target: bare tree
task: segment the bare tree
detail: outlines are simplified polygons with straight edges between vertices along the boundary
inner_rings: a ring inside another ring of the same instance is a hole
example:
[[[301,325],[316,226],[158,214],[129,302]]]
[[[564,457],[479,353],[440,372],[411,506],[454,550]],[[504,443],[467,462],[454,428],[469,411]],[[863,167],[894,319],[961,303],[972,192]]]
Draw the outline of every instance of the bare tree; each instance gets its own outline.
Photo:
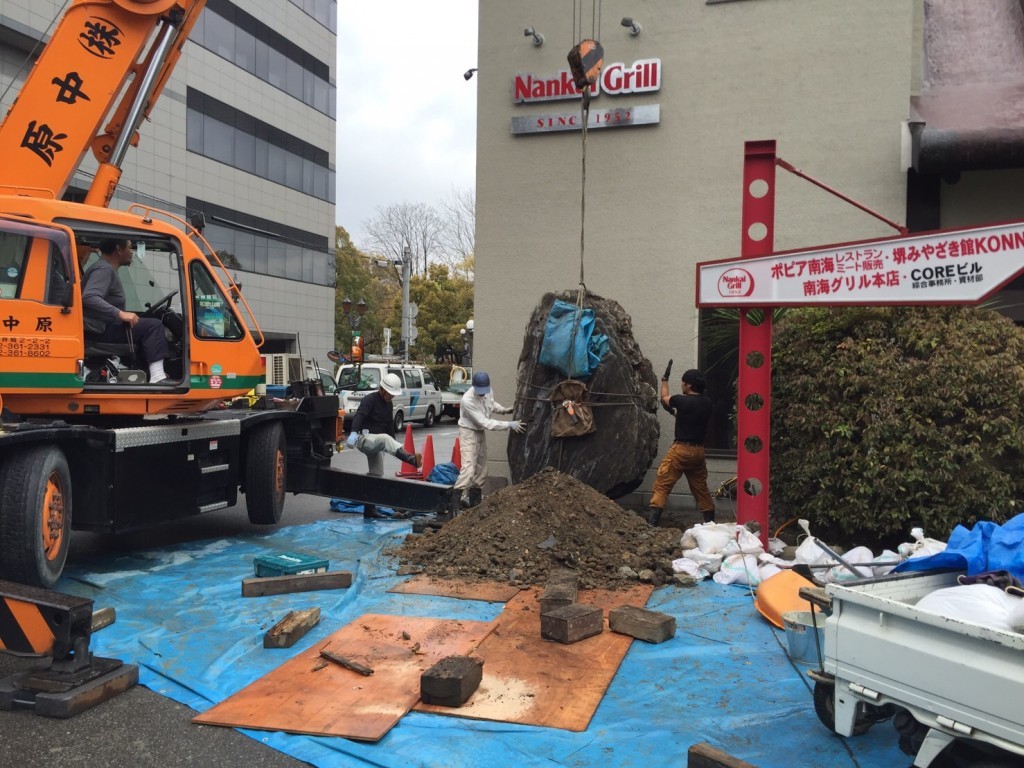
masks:
[[[475,252],[475,195],[473,190],[452,188],[452,194],[441,203],[441,224],[440,243],[446,255],[445,263],[462,273],[472,272],[472,258]],[[464,275],[471,279],[471,274]]]
[[[400,203],[377,208],[375,217],[363,223],[369,236],[366,250],[379,254],[389,260],[402,260],[406,244],[412,249],[412,272],[426,275],[428,262],[441,260],[443,255],[441,247],[441,220],[434,208],[425,204]]]

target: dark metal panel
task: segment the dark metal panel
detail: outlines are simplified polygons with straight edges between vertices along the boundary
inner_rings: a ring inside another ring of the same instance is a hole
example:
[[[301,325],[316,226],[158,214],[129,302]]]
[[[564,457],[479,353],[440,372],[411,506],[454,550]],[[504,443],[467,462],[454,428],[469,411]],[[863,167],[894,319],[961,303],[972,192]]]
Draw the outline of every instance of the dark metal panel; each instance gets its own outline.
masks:
[[[351,473],[328,467],[315,467],[288,464],[288,491],[295,493],[309,493],[322,496],[340,498],[355,502],[365,502],[402,509],[446,512],[452,504],[453,490],[450,486],[409,480],[402,480]]]

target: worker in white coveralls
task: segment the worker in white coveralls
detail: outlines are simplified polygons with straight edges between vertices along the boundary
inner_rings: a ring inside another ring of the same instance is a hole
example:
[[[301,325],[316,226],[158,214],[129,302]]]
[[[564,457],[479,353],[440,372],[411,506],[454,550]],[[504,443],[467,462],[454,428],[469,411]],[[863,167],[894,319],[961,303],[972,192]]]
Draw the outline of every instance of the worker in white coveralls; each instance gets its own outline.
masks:
[[[383,477],[383,453],[388,453],[417,468],[422,466],[422,454],[411,454],[405,451],[403,445],[394,438],[393,398],[402,394],[402,382],[396,374],[390,373],[382,378],[379,389],[363,398],[354,416],[346,445],[366,455],[368,463],[368,476]],[[364,504],[364,519],[376,519],[384,517],[373,504]]]
[[[471,388],[466,391],[461,400],[459,426],[461,469],[453,488],[461,495],[461,504],[465,507],[474,507],[482,500],[482,486],[487,477],[487,451],[485,430],[508,430],[520,433],[525,432],[525,423],[517,420],[503,421],[491,418],[492,414],[510,414],[513,409],[497,403],[493,397],[489,376],[486,372],[479,371],[473,374]]]

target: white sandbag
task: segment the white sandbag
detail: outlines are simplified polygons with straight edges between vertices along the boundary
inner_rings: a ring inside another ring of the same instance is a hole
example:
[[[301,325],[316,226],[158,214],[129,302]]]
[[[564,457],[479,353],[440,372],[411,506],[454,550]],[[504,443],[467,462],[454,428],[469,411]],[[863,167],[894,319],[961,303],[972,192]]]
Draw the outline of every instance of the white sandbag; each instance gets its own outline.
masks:
[[[829,582],[851,581],[861,578],[870,578],[874,576],[873,568],[869,566],[860,567],[861,563],[873,562],[874,557],[873,553],[867,546],[857,546],[842,555],[843,560],[853,566],[860,575],[856,576],[842,565],[838,565],[829,571]]]
[[[772,563],[761,563],[759,567],[759,576],[760,582],[763,582],[769,578],[781,572],[782,569]]]
[[[771,564],[783,568],[792,568],[794,561],[790,561],[779,557],[774,554],[762,553],[758,556],[758,560],[762,568],[764,565]]]
[[[1008,618],[1008,623],[1013,631],[1024,634],[1024,599],[1020,598],[1016,598],[1016,604],[1011,609]]]
[[[795,562],[811,565],[822,564],[829,561],[829,557],[826,552],[819,547],[813,537],[807,536],[797,548],[794,558]]]
[[[885,565],[877,565],[872,568],[874,577],[880,577],[888,574],[902,559],[898,553],[888,549],[883,551],[880,555],[875,558],[875,563],[885,563]]]
[[[950,587],[937,590],[922,597],[916,605],[918,609],[943,616],[983,626],[1012,631],[1009,616],[1021,598],[1015,597],[996,587],[986,584],[971,584]]]
[[[685,550],[694,549],[698,547],[697,541],[694,535],[694,528],[692,527],[685,530],[680,541],[680,549]]]
[[[760,583],[759,569],[756,557],[749,555],[736,554],[725,558],[718,572],[714,574],[713,581],[722,584],[730,584],[734,583],[755,586]]]
[[[782,539],[772,537],[768,539],[768,552],[773,555],[779,556],[784,552],[787,545]]]
[[[737,526],[733,525],[709,523],[708,524],[698,525],[693,528],[694,535],[699,549],[706,554],[716,553],[720,552],[734,539]]]
[[[711,575],[697,562],[688,558],[679,558],[672,561],[672,568],[674,573],[682,573],[698,580],[702,580],[707,578]]]
[[[737,542],[740,552],[744,554],[749,554],[758,555],[764,553],[764,548],[758,536],[751,532],[744,526],[737,526],[738,532],[735,541]]]
[[[687,550],[682,550],[682,557],[696,562],[710,574],[716,573],[719,569],[724,558],[720,553],[704,553],[698,548]]]
[[[946,543],[932,538],[925,537],[923,529],[918,527],[911,530],[912,542],[901,544],[898,547],[899,554],[905,558],[910,559],[938,554],[946,549]]]

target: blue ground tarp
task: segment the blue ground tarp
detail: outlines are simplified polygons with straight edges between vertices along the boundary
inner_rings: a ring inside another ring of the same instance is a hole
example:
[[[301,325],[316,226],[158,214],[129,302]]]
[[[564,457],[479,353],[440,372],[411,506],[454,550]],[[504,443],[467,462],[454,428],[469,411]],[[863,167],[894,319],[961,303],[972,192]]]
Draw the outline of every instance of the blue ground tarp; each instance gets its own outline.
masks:
[[[621,767],[684,766],[689,746],[703,740],[760,768],[890,768],[911,762],[899,752],[892,723],[877,724],[867,735],[845,740],[826,730],[814,713],[806,666],[794,666],[787,657],[785,634],[771,627],[754,609],[751,595],[745,589],[706,582],[693,589],[665,588],[655,591],[647,607],[676,617],[677,636],[658,646],[634,641],[585,733],[410,712],[377,744],[256,730],[242,732],[284,753],[317,766],[441,767],[608,766]],[[347,515],[339,519],[281,529],[267,535],[186,544],[75,564],[67,569],[58,590],[95,599],[95,608],[115,607],[118,621],[93,636],[93,652],[140,665],[140,683],[201,713],[365,613],[488,621],[503,610],[500,604],[386,592],[404,579],[395,575],[396,562],[384,552],[409,533],[409,522],[367,522]],[[291,551],[327,557],[332,570],[351,570],[355,580],[350,589],[242,599],[240,581],[253,576],[253,557]],[[322,622],[291,649],[263,649],[262,635],[291,609],[319,606]]]

